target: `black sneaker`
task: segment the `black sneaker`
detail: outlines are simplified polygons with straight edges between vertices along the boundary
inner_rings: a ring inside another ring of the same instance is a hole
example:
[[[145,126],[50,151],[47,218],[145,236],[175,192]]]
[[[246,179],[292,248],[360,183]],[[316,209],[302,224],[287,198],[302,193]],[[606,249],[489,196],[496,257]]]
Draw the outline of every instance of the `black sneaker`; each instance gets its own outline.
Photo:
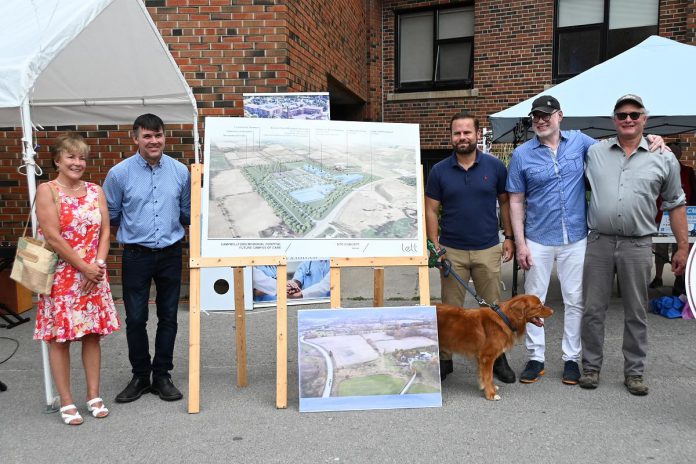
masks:
[[[661,278],[659,278],[655,277],[650,283],[648,287],[653,289],[655,288],[659,288],[663,286],[663,282]]]
[[[441,381],[444,381],[448,374],[452,373],[453,371],[453,361],[451,360],[440,360],[440,375]]]
[[[515,373],[510,367],[507,361],[505,354],[503,352],[495,361],[493,367],[493,372],[498,379],[502,382],[507,383],[514,383],[516,379]]]
[[[520,383],[533,383],[539,380],[541,376],[543,376],[545,372],[544,369],[544,364],[545,363],[533,360],[527,361],[527,363],[525,368],[520,376]]]
[[[565,362],[564,367],[562,378],[562,383],[569,385],[574,385],[578,384],[580,377],[580,371],[577,362],[569,360]]]

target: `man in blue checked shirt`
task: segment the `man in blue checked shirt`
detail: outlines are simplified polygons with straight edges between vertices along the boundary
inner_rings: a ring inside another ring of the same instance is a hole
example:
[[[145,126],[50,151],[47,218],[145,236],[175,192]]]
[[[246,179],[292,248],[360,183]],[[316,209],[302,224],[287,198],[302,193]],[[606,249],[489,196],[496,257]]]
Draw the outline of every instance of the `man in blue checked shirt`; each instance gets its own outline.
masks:
[[[510,163],[506,187],[510,195],[510,211],[518,264],[526,272],[524,293],[536,295],[545,302],[553,264],[555,260],[564,303],[564,332],[562,342],[562,358],[564,362],[562,382],[569,385],[576,385],[580,377],[579,362],[581,354],[581,326],[584,308],[583,304],[582,281],[587,235],[584,165],[588,149],[597,141],[579,131],[561,131],[560,126],[563,116],[559,101],[551,96],[541,96],[533,101],[530,115],[535,137],[515,149]],[[545,348],[544,328],[527,323],[526,346],[529,360],[519,378],[522,383],[534,383],[544,374]],[[664,147],[662,137],[648,136],[652,141],[651,150]]]
[[[143,114],[136,119],[133,126],[133,139],[138,148],[137,152],[110,169],[103,186],[107,200],[111,224],[118,227],[117,240],[123,245],[122,266],[123,297],[126,314],[126,334],[133,377],[124,390],[117,395],[116,402],[126,403],[136,400],[144,393],[151,391],[167,401],[179,400],[183,396],[171,380],[170,372],[173,368],[173,352],[177,330],[177,314],[181,283],[182,261],[181,242],[185,233],[184,226],[190,224],[190,172],[184,164],[163,153],[165,142],[163,121],[154,114]],[[158,323],[156,332],[154,357],[150,357],[147,329],[149,296],[152,280],[155,284]]]

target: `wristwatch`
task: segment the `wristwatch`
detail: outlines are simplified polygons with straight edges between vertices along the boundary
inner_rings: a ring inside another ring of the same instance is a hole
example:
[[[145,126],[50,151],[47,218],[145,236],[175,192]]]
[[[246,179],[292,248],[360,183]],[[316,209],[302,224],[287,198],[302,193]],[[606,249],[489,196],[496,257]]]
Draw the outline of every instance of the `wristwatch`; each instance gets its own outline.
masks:
[[[512,235],[504,235],[505,240],[510,240],[514,241],[514,236]]]
[[[96,259],[96,263],[101,267],[105,266],[105,261],[102,259]]]

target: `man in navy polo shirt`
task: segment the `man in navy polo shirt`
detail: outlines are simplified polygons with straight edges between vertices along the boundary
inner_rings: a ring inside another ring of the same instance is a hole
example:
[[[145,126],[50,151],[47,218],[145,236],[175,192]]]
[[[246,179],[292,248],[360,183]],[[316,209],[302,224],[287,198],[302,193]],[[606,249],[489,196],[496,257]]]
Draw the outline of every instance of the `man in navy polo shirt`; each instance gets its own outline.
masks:
[[[451,140],[453,148],[452,155],[436,164],[431,170],[427,181],[425,201],[426,231],[428,239],[434,243],[438,250],[442,244],[447,250],[446,257],[451,261],[454,271],[466,281],[472,278],[477,293],[489,303],[496,303],[500,297],[501,253],[503,261],[508,262],[514,255],[514,245],[509,210],[508,195],[505,189],[507,174],[505,166],[499,159],[477,150],[477,142],[480,136],[479,120],[464,112],[453,115],[450,124]],[[443,303],[463,307],[466,291],[455,278],[441,276],[441,293]],[[510,368],[503,353],[494,363],[494,373],[502,382],[511,383],[515,381],[515,374]],[[442,380],[453,371],[452,353],[441,351],[440,356],[440,371]],[[505,237],[502,247],[499,240],[496,200],[499,204]]]

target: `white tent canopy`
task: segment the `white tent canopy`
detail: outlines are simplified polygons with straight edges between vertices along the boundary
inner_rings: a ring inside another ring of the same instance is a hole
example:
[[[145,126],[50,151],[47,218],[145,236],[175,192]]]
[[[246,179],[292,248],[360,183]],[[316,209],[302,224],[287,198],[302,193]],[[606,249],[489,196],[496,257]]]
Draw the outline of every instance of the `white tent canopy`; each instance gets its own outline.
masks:
[[[20,121],[18,108],[28,99],[33,123],[44,125],[131,123],[138,115],[148,112],[158,114],[166,123],[192,123],[197,115],[194,97],[141,0],[13,0],[0,2],[0,94],[0,126],[16,126]]]
[[[32,141],[32,127],[41,125],[118,124],[132,123],[142,113],[155,113],[167,123],[193,123],[195,158],[198,163],[197,102],[141,0],[1,0],[0,7],[0,127],[23,127],[23,159],[26,170],[30,202],[35,197],[35,153]],[[45,343],[42,347],[47,408],[53,410],[53,398]],[[36,222],[34,217],[32,222],[35,233]]]
[[[519,121],[527,118],[533,100],[541,95],[551,95],[559,100],[563,113],[562,129],[578,129],[593,137],[604,137],[615,133],[611,113],[615,101],[624,94],[633,93],[642,97],[650,116],[646,128],[646,133],[666,135],[696,130],[696,93],[694,89],[694,77],[696,73],[696,47],[679,43],[662,37],[652,36],[629,50],[574,77],[514,106],[490,116],[494,142],[513,142],[513,130]]]

